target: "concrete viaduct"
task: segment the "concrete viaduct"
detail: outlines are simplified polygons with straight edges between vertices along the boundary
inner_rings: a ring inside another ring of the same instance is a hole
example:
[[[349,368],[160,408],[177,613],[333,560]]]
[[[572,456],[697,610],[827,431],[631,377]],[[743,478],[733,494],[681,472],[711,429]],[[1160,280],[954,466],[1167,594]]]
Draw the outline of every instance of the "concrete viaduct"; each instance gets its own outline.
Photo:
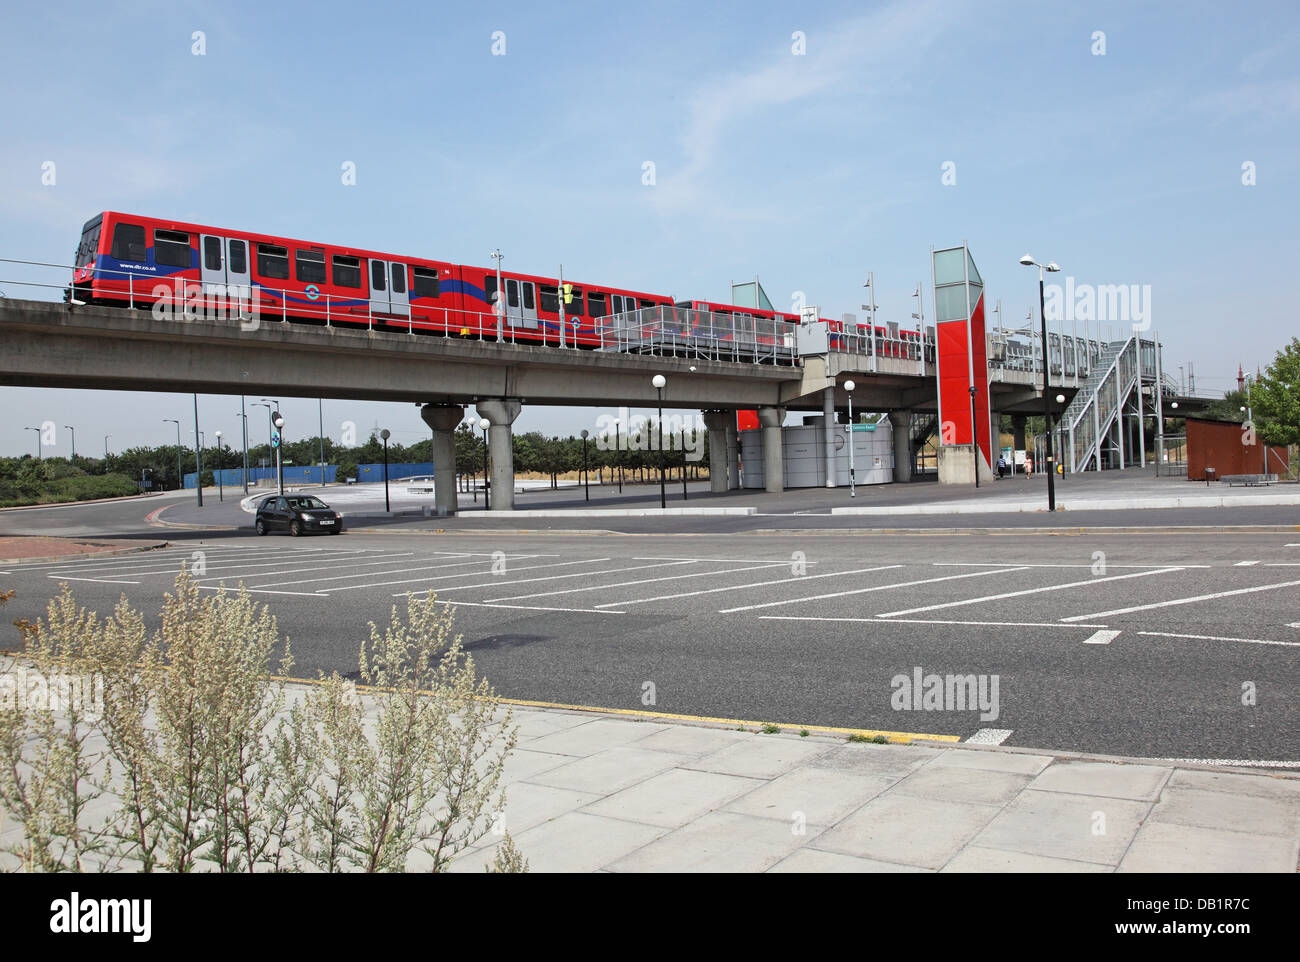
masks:
[[[734,410],[757,409],[762,427],[765,474],[768,491],[782,491],[781,425],[788,410],[824,413],[828,443],[837,411],[848,407],[843,380],[854,378],[853,406],[859,411],[888,411],[895,429],[895,480],[909,480],[911,460],[908,447],[912,411],[935,411],[936,385],[932,362],[837,352],[800,358],[797,364],[781,365],[570,349],[346,327],[325,327],[263,319],[255,324],[233,318],[158,318],[149,310],[0,299],[0,384],[35,387],[295,397],[416,402],[433,433],[433,460],[437,477],[455,475],[453,433],[471,403],[491,422],[493,510],[514,508],[512,426],[523,405],[655,407],[660,399],[650,380],[656,374],[665,375],[664,407],[704,411],[709,438],[711,484],[716,493],[739,487]],[[1029,372],[990,384],[994,410],[1010,413],[1041,412],[1041,396]],[[456,512],[455,486],[436,486],[439,513]]]

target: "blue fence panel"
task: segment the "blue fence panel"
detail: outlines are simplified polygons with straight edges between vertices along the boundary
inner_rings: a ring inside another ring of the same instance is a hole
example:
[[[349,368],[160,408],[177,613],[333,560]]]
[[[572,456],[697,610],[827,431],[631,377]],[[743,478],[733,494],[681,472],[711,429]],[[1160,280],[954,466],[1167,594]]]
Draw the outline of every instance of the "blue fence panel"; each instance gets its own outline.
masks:
[[[285,484],[301,485],[322,483],[322,469],[320,465],[288,465],[283,468]],[[387,468],[390,482],[413,477],[433,477],[434,471],[432,463],[390,463]],[[356,476],[359,483],[382,482],[384,478],[384,465],[380,463],[358,465]],[[220,473],[219,483],[226,486],[243,487],[243,469],[223,469]],[[249,485],[255,484],[259,481],[275,481],[277,476],[274,467],[248,469]],[[327,483],[335,483],[340,480],[337,476],[337,465],[325,465],[323,473],[323,480]],[[194,488],[196,475],[192,472],[185,475],[184,486],[188,489]],[[217,472],[214,472],[214,485],[218,483]]]

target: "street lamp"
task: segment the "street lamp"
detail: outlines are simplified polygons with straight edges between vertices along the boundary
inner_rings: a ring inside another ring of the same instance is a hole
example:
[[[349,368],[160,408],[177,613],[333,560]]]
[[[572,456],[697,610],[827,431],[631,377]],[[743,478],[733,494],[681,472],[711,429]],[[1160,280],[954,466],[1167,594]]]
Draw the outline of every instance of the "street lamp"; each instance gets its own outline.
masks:
[[[237,415],[241,417],[242,442],[242,483],[245,496],[248,492],[248,461],[247,438],[247,414],[242,410],[243,400],[241,397],[241,412]]]
[[[202,443],[199,428],[199,417],[196,392],[193,397],[195,421],[196,455],[196,507],[203,507],[203,494],[201,474],[201,461]]]
[[[972,384],[969,388],[972,430],[973,463],[975,487],[979,489],[979,474],[978,470],[979,456],[978,440],[976,422],[977,418],[976,409],[977,388]]]
[[[583,473],[585,500],[589,502],[589,477],[587,469],[587,440],[589,436],[589,432],[586,428],[580,432],[583,444]]]
[[[218,429],[215,433],[217,454],[217,460],[215,473],[219,484],[219,501],[224,501],[223,480],[221,476],[222,470],[222,454],[221,445],[222,431]]]
[[[488,430],[492,423],[486,418],[481,418],[477,424],[483,433],[484,447],[484,455],[483,462],[485,483],[484,487],[485,493],[485,511],[490,510],[490,482],[488,476]]]
[[[1061,428],[1061,423],[1063,416],[1066,398],[1063,394],[1057,393],[1056,398],[1058,409],[1056,423],[1056,427],[1059,437],[1059,446],[1062,457],[1066,456],[1065,455],[1066,440]],[[1060,473],[1063,480],[1064,477],[1063,466]]]
[[[108,469],[109,450],[108,445],[108,441],[112,434],[104,436],[105,450],[105,473],[107,473]]]
[[[494,308],[496,314],[497,334],[497,341],[503,341],[503,320],[505,312],[505,294],[502,281],[501,262],[503,256],[499,249],[494,249],[490,254],[496,265],[496,276],[497,280],[496,291],[496,301]],[[481,336],[481,324],[480,326],[480,338]]]
[[[75,427],[68,425],[63,426],[71,433],[71,460],[75,462],[76,455],[75,446]]]
[[[273,423],[278,433],[278,438],[274,439],[279,442],[275,445],[276,463],[276,470],[280,495],[284,495],[283,466],[282,450],[283,448],[283,427],[286,421],[278,411],[274,413]]]
[[[27,427],[24,429],[36,432],[37,442],[37,460],[41,460],[41,429],[38,427]]]
[[[662,412],[663,400],[663,391],[666,385],[666,378],[660,374],[656,374],[652,379],[652,386],[658,391],[658,433],[659,465],[661,496],[661,509],[666,509],[665,472],[663,446]]]
[[[855,485],[854,438],[854,426],[852,410],[852,393],[856,386],[854,380],[847,380],[844,384],[844,388],[848,396],[848,414],[849,422],[847,426],[849,454],[849,466],[851,498],[856,498]]]
[[[1039,270],[1040,318],[1042,343],[1043,377],[1043,389],[1045,424],[1050,425],[1051,419],[1051,403],[1049,391],[1050,377],[1050,366],[1048,354],[1047,326],[1045,316],[1045,301],[1044,272],[1060,272],[1060,266],[1050,261],[1045,265],[1037,263],[1030,254],[1025,254],[1018,262],[1024,266],[1036,266]],[[1046,437],[1046,445],[1048,488],[1048,512],[1055,512],[1054,465],[1054,454],[1050,429]]]
[[[178,489],[183,488],[183,479],[181,453],[180,426],[179,420],[175,419],[163,419],[165,423],[174,423],[177,427],[177,439],[178,485]]]
[[[384,472],[385,494],[385,508],[386,512],[391,512],[389,493],[388,460],[388,441],[391,435],[389,430],[385,428],[379,433],[383,441],[384,451]]]

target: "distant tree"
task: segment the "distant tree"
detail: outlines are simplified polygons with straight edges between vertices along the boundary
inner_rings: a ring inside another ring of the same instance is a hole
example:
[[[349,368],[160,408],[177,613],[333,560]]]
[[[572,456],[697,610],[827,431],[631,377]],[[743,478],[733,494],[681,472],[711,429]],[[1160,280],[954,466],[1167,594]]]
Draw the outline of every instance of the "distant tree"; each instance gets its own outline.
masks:
[[[1251,399],[1258,435],[1268,444],[1300,444],[1300,338],[1293,337],[1290,343],[1280,350],[1261,378],[1252,386]]]

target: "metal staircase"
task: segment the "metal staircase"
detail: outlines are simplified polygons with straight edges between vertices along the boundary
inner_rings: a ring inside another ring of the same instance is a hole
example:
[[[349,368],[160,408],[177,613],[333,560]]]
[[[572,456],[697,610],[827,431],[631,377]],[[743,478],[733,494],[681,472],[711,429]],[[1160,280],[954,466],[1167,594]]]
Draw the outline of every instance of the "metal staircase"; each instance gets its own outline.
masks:
[[[1126,340],[1113,342],[1104,351],[1060,419],[1062,438],[1066,443],[1062,458],[1072,473],[1092,468],[1100,469],[1102,448],[1116,424],[1121,418],[1134,391],[1140,394],[1144,374],[1151,373],[1143,370],[1154,363],[1147,364],[1142,342],[1138,336],[1130,335]]]

